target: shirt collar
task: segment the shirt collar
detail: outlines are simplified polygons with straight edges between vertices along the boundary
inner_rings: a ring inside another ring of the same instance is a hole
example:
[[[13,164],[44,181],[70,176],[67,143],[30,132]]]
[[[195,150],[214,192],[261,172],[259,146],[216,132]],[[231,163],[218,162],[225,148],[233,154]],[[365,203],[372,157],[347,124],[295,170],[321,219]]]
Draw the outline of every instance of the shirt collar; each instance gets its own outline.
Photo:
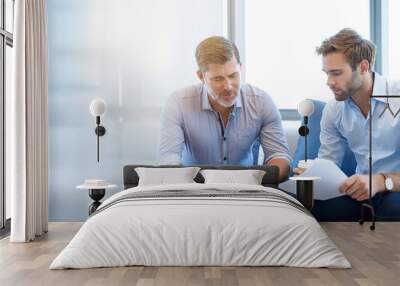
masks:
[[[373,74],[374,77],[373,88],[372,96],[381,95],[388,95],[388,89],[389,91],[388,83],[386,79],[386,78],[375,72]],[[374,98],[379,101],[385,102],[387,101],[386,98]]]
[[[392,112],[397,115],[397,114],[400,110],[400,98],[394,98],[389,96],[397,96],[400,94],[394,94],[392,90],[394,88],[393,87],[390,83],[387,78],[380,75],[376,73],[374,73],[375,77],[373,90],[373,94],[374,96],[379,95],[388,95],[389,97],[386,97],[374,98],[375,100],[388,104]]]
[[[206,86],[203,84],[201,99],[202,101],[202,109],[205,110],[214,110],[211,105],[208,99],[208,95]],[[232,111],[232,114],[235,114],[237,109],[242,107],[242,90],[240,89],[239,95],[238,95],[234,104],[234,107]]]

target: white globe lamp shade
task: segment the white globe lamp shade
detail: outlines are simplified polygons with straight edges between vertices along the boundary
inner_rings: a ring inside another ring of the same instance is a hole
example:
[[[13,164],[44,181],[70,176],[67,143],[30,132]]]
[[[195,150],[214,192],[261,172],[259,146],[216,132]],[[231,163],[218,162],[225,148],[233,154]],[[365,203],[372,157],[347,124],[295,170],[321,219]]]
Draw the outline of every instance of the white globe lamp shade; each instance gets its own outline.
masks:
[[[89,107],[90,113],[94,116],[102,116],[106,111],[106,103],[103,99],[99,98],[97,98],[92,100]]]
[[[298,112],[300,115],[304,117],[312,115],[314,111],[314,105],[312,101],[313,100],[307,99],[303,100],[298,104]]]

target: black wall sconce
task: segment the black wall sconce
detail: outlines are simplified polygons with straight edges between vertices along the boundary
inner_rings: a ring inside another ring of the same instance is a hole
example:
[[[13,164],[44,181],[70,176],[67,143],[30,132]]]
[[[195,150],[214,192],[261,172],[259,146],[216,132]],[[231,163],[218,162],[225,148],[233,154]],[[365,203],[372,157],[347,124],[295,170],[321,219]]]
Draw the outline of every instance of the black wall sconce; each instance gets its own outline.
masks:
[[[305,140],[305,153],[304,151],[305,156],[304,161],[307,162],[307,149],[308,151],[307,144],[307,136],[309,132],[308,123],[308,117],[311,116],[314,111],[314,104],[311,99],[306,99],[301,101],[298,105],[298,112],[303,118],[303,125],[301,126],[300,127],[298,131],[300,136],[304,136]]]
[[[96,98],[91,101],[89,109],[91,114],[95,117],[96,117],[96,123],[97,127],[95,129],[95,133],[97,136],[97,162],[99,162],[99,137],[104,135],[106,133],[106,129],[102,126],[100,124],[100,117],[105,114],[106,110],[106,103],[103,99],[99,98]]]

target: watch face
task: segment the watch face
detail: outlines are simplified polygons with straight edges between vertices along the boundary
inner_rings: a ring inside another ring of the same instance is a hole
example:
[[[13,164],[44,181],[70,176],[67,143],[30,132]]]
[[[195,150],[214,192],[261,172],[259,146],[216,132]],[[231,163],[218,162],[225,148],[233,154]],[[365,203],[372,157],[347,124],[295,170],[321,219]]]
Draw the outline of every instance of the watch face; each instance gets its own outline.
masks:
[[[391,190],[393,190],[394,184],[393,185],[393,180],[389,177],[387,177],[385,181],[385,185],[386,189],[390,191]]]

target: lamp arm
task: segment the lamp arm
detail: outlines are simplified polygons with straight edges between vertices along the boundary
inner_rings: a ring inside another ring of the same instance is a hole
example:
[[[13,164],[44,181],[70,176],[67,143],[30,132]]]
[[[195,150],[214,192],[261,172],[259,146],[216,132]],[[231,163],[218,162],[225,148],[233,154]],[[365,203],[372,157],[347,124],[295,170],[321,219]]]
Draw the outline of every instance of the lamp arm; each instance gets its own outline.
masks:
[[[304,157],[305,161],[306,163],[307,161],[307,156],[308,158],[307,149],[308,151],[307,142],[307,135],[305,135],[305,154],[304,152],[305,156],[305,159]]]
[[[99,137],[104,135],[106,133],[106,129],[102,126],[100,124],[100,116],[96,116],[96,125],[97,125],[95,129],[95,133],[97,136],[97,160],[99,163]]]
[[[99,162],[99,133],[97,133],[97,162]]]
[[[307,143],[307,138],[308,132],[306,132],[305,135],[305,162],[307,162],[307,156],[308,158],[307,154],[308,156],[307,152],[308,150]],[[304,120],[305,129],[308,130],[308,116],[306,116],[305,115]]]
[[[96,132],[97,136],[97,162],[99,162],[99,132]],[[100,116],[96,116],[96,119],[97,129],[99,129],[100,123]]]

